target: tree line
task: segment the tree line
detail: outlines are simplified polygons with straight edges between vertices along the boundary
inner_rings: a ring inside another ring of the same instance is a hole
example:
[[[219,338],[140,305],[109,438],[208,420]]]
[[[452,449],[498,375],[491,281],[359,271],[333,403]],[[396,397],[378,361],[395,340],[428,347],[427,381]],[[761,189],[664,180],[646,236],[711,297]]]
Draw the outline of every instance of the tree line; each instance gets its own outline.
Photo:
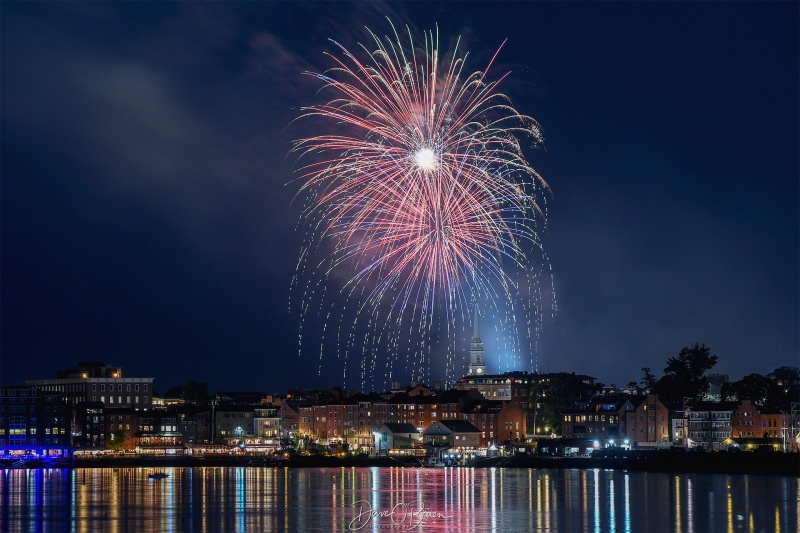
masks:
[[[671,411],[680,411],[687,407],[694,407],[705,398],[711,385],[706,374],[717,364],[718,358],[706,345],[695,342],[692,346],[682,347],[677,356],[668,357],[661,377],[656,376],[649,367],[642,368],[643,375],[640,381],[630,381],[627,387],[641,394],[652,393],[657,395],[664,405]],[[720,393],[720,401],[738,401],[749,399],[762,413],[790,412],[792,402],[800,402],[800,392],[797,370],[786,367],[781,367],[783,386],[768,377],[753,373],[737,381],[723,384]],[[530,402],[539,406],[537,410],[537,427],[548,426],[548,432],[561,433],[561,413],[574,408],[577,403],[588,400],[602,390],[603,384],[592,386],[582,382],[573,374],[562,373],[551,376],[550,382],[541,382],[534,385],[531,391]]]

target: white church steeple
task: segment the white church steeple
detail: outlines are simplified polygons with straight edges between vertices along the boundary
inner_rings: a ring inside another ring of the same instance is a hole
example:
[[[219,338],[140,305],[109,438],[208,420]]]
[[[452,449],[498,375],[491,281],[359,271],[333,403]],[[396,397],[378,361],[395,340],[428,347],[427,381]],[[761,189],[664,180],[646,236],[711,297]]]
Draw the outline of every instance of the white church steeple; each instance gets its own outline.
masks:
[[[468,375],[486,375],[486,366],[484,362],[484,350],[482,341],[479,334],[479,312],[477,304],[475,304],[474,326],[473,335],[470,346],[470,362],[468,366]]]

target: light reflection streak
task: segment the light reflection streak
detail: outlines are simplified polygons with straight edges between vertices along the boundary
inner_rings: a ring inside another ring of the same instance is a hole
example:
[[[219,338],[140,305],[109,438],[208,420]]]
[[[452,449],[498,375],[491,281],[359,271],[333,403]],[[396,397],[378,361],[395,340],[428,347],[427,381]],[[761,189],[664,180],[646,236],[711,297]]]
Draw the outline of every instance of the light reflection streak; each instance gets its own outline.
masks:
[[[549,474],[543,474],[544,484],[544,493],[545,497],[544,508],[544,526],[546,530],[550,530],[551,526],[550,520],[551,518],[550,500],[551,492],[548,487],[551,485],[551,480]]]
[[[714,492],[710,491],[708,494],[708,504],[707,504],[709,519],[709,530],[715,530],[715,517],[716,519],[714,508]]]
[[[630,477],[627,472],[624,477],[625,482],[624,497],[624,506],[625,510],[624,519],[624,533],[631,533],[631,524],[630,501]]]
[[[283,488],[284,500],[284,509],[289,509],[289,495],[290,491],[289,486],[289,472],[288,468],[284,469],[284,477],[283,475],[284,482]],[[284,519],[283,530],[288,531],[289,524],[288,521],[289,514],[284,512]]]
[[[675,533],[682,533],[681,516],[681,501],[680,480],[680,476],[674,476],[674,483],[675,505],[674,503],[675,511]]]
[[[536,489],[536,497],[537,495],[536,501],[541,503],[542,499],[542,489],[543,481],[540,475],[537,480]],[[543,514],[540,509],[537,515],[537,530],[543,530]]]
[[[528,526],[529,530],[534,530],[533,520],[534,522],[533,503],[533,470],[528,468],[528,503],[529,515],[529,521]],[[537,514],[537,520],[538,518],[538,512]]]
[[[600,516],[599,493],[599,469],[593,469],[594,477],[593,485],[594,493],[594,529],[595,533],[600,533],[601,529],[600,524]]]
[[[491,475],[490,480],[491,484],[490,495],[491,502],[490,506],[491,514],[491,531],[496,533],[497,529],[497,524],[496,501],[496,486],[497,468],[491,468]]]
[[[609,527],[610,531],[616,531],[615,503],[615,488],[613,476],[609,481]]]
[[[686,493],[687,505],[686,503],[687,512],[688,532],[693,533],[694,531],[693,507],[692,482],[691,478],[687,478],[686,483]]]
[[[733,533],[734,529],[733,520],[733,502],[730,485],[728,485],[726,494],[727,510],[727,519],[728,517],[727,526],[727,533]]]

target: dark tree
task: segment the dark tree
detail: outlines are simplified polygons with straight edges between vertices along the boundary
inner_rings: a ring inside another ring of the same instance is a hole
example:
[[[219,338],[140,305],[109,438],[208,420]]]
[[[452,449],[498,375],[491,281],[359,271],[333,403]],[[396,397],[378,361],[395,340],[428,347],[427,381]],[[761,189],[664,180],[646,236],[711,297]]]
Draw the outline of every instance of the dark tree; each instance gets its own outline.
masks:
[[[532,389],[531,402],[542,405],[537,414],[537,426],[547,426],[549,431],[557,434],[561,434],[561,415],[565,410],[575,409],[577,402],[591,393],[591,387],[581,381],[573,374],[561,373],[552,375],[549,382],[539,382]]]
[[[639,385],[638,382],[634,381],[629,381],[627,384],[627,389],[628,389],[632,391],[636,391],[636,395],[640,393],[641,389],[638,385]]]
[[[121,430],[118,430],[111,433],[108,440],[107,444],[107,448],[114,451],[121,451],[125,449],[125,443],[126,437],[125,432]]]
[[[652,393],[657,381],[654,374],[651,373],[651,369],[648,367],[643,367],[642,369],[643,375],[641,381],[642,388],[648,393]]]
[[[186,385],[181,385],[170,387],[165,394],[165,398],[181,398],[187,403],[195,405],[207,405],[209,401],[208,388],[208,384],[204,382],[189,381]]]
[[[208,384],[204,382],[189,381],[184,388],[182,398],[188,403],[195,405],[207,405],[209,401]]]
[[[738,381],[724,384],[721,391],[721,399],[724,401],[741,401],[746,399],[751,401],[761,412],[768,413],[773,413],[785,410],[786,406],[785,396],[780,386],[773,380],[758,374],[751,374]]]
[[[164,398],[182,398],[184,393],[184,386],[176,385],[168,388],[164,394]]]
[[[664,376],[655,383],[655,390],[664,404],[671,410],[681,410],[684,403],[684,398],[688,398],[695,402],[701,401],[709,388],[709,384],[704,372],[711,369],[716,364],[718,357],[710,353],[710,348],[696,342],[693,346],[682,348],[677,357],[670,357],[664,370]]]

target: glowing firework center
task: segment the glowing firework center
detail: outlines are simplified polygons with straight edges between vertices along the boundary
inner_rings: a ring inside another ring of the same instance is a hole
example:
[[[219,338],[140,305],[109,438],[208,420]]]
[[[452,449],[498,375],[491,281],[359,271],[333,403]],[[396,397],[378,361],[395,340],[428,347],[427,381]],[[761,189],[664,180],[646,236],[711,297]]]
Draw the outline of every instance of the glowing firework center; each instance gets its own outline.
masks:
[[[429,148],[421,148],[414,153],[414,161],[419,168],[426,171],[432,171],[436,169],[437,165],[437,158],[435,152]]]

